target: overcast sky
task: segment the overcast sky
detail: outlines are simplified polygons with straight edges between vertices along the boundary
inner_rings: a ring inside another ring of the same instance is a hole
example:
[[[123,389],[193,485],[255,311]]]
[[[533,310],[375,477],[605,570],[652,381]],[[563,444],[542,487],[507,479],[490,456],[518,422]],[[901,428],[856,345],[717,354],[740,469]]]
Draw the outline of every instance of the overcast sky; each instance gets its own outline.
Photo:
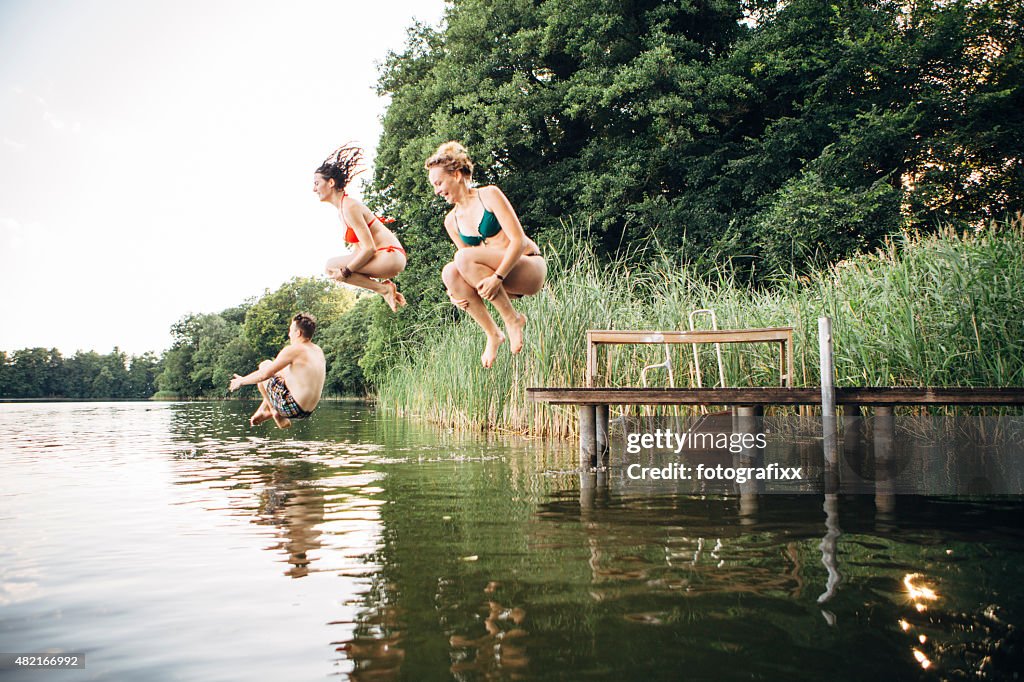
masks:
[[[188,312],[216,312],[275,288],[292,277],[319,274],[326,258],[344,251],[336,212],[312,194],[312,172],[334,147],[351,139],[363,145],[371,162],[386,101],[376,96],[377,66],[390,50],[401,50],[413,19],[436,25],[443,15],[443,0],[345,0],[156,2],[133,0],[0,0],[0,350],[55,346],[68,356],[80,349],[108,353],[115,345],[132,354],[167,349],[170,325]]]

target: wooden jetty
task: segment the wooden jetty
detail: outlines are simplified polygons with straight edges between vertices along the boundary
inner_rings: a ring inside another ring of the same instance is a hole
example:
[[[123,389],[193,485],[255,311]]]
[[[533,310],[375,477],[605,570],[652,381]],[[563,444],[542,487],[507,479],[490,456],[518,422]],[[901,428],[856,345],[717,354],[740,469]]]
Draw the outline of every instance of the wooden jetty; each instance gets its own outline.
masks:
[[[825,417],[834,417],[836,405],[848,406],[846,419],[857,419],[865,407],[872,408],[876,419],[875,441],[892,442],[893,410],[897,406],[1024,406],[1024,387],[945,388],[935,387],[868,387],[844,388],[832,386],[830,323],[823,317],[819,322],[822,364],[822,387],[792,387],[793,371],[792,328],[670,332],[607,330],[588,330],[586,387],[536,387],[527,389],[527,395],[532,401],[561,405],[576,405],[579,417],[579,460],[581,468],[596,467],[599,457],[607,466],[609,405],[694,405],[731,407],[738,418],[760,417],[765,406],[822,405]],[[618,388],[594,386],[597,373],[597,347],[602,344],[640,344],[751,343],[757,342],[780,344],[780,386],[745,388]],[[832,435],[826,430],[826,461],[835,461],[827,450],[835,441],[835,422],[832,418]]]

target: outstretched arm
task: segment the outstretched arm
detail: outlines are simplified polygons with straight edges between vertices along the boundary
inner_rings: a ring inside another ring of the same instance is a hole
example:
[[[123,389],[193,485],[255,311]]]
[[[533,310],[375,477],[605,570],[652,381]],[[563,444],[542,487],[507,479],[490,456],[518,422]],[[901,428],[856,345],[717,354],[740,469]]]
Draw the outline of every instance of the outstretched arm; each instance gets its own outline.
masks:
[[[229,390],[234,391],[245,385],[254,385],[266,380],[273,376],[286,367],[295,359],[296,349],[291,346],[286,346],[270,364],[247,375],[243,376],[235,374],[229,385]]]

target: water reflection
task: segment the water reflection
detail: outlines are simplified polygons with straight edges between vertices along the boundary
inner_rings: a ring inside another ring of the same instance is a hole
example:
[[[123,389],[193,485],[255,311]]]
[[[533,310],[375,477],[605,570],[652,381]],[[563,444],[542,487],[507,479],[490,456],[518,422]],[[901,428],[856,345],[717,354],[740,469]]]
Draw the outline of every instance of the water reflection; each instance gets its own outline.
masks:
[[[578,474],[572,446],[453,435],[374,413],[364,406],[323,405],[314,418],[285,433],[247,427],[248,405],[227,403],[114,408],[60,408],[51,417],[11,418],[1,427],[5,481],[0,493],[0,639],[18,648],[44,641],[88,646],[96,679],[312,679],[331,675],[350,680],[609,679],[718,679],[1010,678],[1022,665],[1024,542],[1018,498],[967,501],[892,495],[882,453],[873,451],[861,471],[874,471],[872,495],[763,495],[756,486],[730,497],[639,489],[623,484],[616,471]],[[792,453],[794,463],[821,457],[813,442]],[[736,454],[740,464],[761,462],[757,452]],[[169,659],[170,652],[189,651],[189,663]],[[238,651],[217,645],[229,631]]]
[[[504,679],[506,675],[511,679],[523,679],[529,663],[526,642],[529,632],[522,627],[526,618],[526,610],[520,607],[506,607],[493,599],[500,585],[492,580],[484,589],[486,600],[481,611],[485,633],[479,636],[453,634],[449,640],[452,650],[451,657],[453,661],[450,670],[459,677],[466,673],[475,673],[485,679]]]
[[[284,552],[291,567],[285,573],[294,579],[308,575],[310,563],[317,560],[311,553],[321,548],[319,525],[324,521],[325,513],[324,497],[319,489],[295,485],[295,480],[285,466],[274,470],[269,480],[259,495],[260,503],[258,523],[274,525],[281,530],[282,542],[268,549]]]
[[[285,438],[276,433],[255,437],[235,413],[212,409],[199,419],[192,418],[191,410],[184,407],[173,423],[182,442],[191,446],[187,460],[178,470],[180,484],[229,491],[230,513],[249,515],[253,523],[275,529],[275,541],[263,547],[288,565],[283,573],[294,580],[318,573],[347,576],[352,592],[339,596],[339,600],[356,609],[355,618],[330,621],[328,625],[345,630],[346,637],[330,642],[336,666],[354,680],[396,680],[404,657],[398,620],[378,576],[381,567],[375,554],[382,546],[381,497],[385,466],[398,460],[385,455],[386,445],[374,441],[381,436],[363,410],[345,410],[340,416],[322,409],[315,428],[295,429]],[[339,440],[325,440],[312,437],[333,431]],[[246,495],[235,495],[232,491],[247,491]]]
[[[600,490],[592,474],[581,476],[578,514],[586,534],[591,600],[606,605],[646,602],[642,595],[661,594],[658,610],[622,610],[623,621],[676,630],[688,621],[714,623],[716,595],[744,595],[772,601],[746,607],[734,601],[730,630],[739,614],[771,629],[788,622],[788,638],[802,639],[810,624],[777,601],[785,593],[791,606],[819,604],[825,625],[857,628],[889,610],[900,626],[891,633],[910,633],[891,642],[872,644],[877,654],[889,662],[888,678],[914,677],[910,665],[956,677],[963,675],[1002,679],[1024,663],[1019,647],[1022,639],[1010,620],[999,622],[993,616],[1014,602],[1013,612],[1020,616],[1019,589],[1000,592],[1002,604],[964,609],[974,593],[985,602],[995,597],[981,586],[995,577],[966,576],[969,560],[959,554],[972,554],[980,525],[1001,536],[1019,505],[957,504],[958,521],[948,516],[950,502],[903,497],[901,516],[894,517],[894,507],[871,506],[872,498],[824,496],[819,539],[798,536],[808,527],[791,516],[796,507],[810,513],[806,500],[769,496],[761,498],[762,512],[751,517],[744,509],[742,498],[721,500],[668,496],[638,500],[616,500],[616,493]],[[922,557],[931,570],[958,585],[962,595],[958,612],[945,605],[934,580],[919,572],[900,571],[902,567],[920,566]],[[763,650],[766,657],[773,646],[743,627],[740,638],[716,629],[716,640],[727,638],[736,651]],[[1013,551],[989,569],[999,571],[1008,568],[1020,576],[1021,531],[1014,529]],[[573,514],[567,499],[547,506],[543,518],[553,522]],[[855,650],[834,652],[852,668],[838,677],[858,680]],[[649,550],[646,555],[629,551],[630,546],[663,548],[663,560]],[[805,593],[807,584],[824,585],[824,592]],[[803,678],[809,675],[794,668],[786,675]],[[909,644],[902,657],[891,645]],[[867,622],[857,604],[869,604]],[[621,506],[632,507],[631,514],[617,514]],[[904,613],[908,602],[916,615]],[[751,524],[736,533],[744,519]],[[814,565],[825,568],[818,578]]]
[[[354,636],[347,640],[330,643],[341,656],[336,660],[339,664],[352,663],[348,678],[355,682],[381,682],[400,679],[405,652],[401,645],[403,635],[397,628],[398,623],[393,610],[385,610],[381,613],[364,612],[356,624]],[[348,625],[350,624],[334,622],[330,625]]]
[[[825,604],[834,597],[841,579],[837,558],[838,543],[841,533],[838,520],[839,515],[838,510],[839,500],[836,494],[825,494],[824,499],[825,524],[826,532],[819,546],[821,553],[821,563],[826,567],[827,575],[826,590],[816,599],[819,605]],[[828,624],[834,626],[836,622],[835,614],[830,611],[823,609],[822,614]]]

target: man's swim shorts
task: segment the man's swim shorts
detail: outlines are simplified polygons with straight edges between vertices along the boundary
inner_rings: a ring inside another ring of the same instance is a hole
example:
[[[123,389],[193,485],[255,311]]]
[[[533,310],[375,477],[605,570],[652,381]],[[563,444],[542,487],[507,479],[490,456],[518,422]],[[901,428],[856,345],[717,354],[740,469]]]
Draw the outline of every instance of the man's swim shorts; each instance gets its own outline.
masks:
[[[301,408],[295,400],[281,377],[275,375],[267,382],[266,387],[270,402],[274,410],[281,416],[288,418],[304,418],[313,414]]]

